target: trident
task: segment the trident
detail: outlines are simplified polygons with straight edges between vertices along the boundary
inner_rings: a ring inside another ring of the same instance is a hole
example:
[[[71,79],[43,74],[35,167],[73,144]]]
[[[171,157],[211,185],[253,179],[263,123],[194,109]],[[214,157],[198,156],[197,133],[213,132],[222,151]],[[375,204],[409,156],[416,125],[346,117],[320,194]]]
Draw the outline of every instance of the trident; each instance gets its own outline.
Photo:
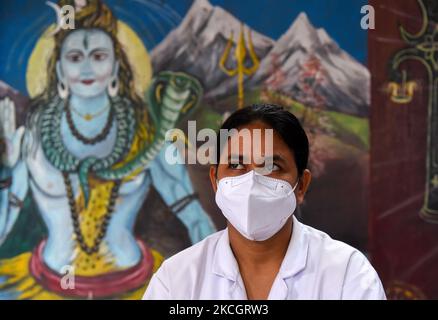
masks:
[[[234,55],[236,62],[236,69],[227,69],[225,65],[229,57],[231,49],[234,43],[232,31],[223,54],[220,60],[219,65],[222,71],[230,77],[234,77],[237,73],[238,87],[238,109],[242,108],[244,104],[244,75],[249,76],[255,73],[259,66],[260,62],[256,54],[253,46],[251,34],[251,29],[248,33],[249,45],[249,54],[251,59],[252,65],[249,69],[245,65],[245,60],[247,52],[245,41],[243,24],[241,24],[241,28],[238,42],[235,49]]]

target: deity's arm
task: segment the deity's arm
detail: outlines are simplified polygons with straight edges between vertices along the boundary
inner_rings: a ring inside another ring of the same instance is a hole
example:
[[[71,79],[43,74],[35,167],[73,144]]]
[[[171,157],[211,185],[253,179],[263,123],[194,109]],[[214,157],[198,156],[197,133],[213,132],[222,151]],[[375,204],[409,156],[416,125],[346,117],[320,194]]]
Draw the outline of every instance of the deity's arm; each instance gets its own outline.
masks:
[[[190,237],[193,243],[196,243],[215,231],[215,228],[209,216],[202,207],[194,191],[186,166],[178,163],[173,164],[166,160],[166,152],[174,154],[179,153],[173,144],[165,144],[161,151],[150,165],[150,174],[152,178],[152,182],[155,188],[159,193],[165,202],[188,229]]]
[[[14,225],[23,206],[23,202],[28,192],[28,172],[23,155],[23,150],[26,143],[22,143],[23,137],[27,138],[25,127],[15,128],[15,105],[11,100],[7,99],[0,100],[0,138],[1,142],[0,163],[0,245],[4,242]]]

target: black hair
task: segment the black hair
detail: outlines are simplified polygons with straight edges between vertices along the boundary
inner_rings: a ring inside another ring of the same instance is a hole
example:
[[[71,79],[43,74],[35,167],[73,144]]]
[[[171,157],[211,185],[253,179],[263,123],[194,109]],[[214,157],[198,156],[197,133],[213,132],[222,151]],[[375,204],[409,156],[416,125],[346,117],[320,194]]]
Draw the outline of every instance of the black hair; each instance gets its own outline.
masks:
[[[229,116],[220,128],[226,130],[237,129],[258,120],[272,127],[274,131],[278,133],[293,153],[299,176],[301,176],[303,172],[307,167],[309,154],[309,142],[306,134],[298,119],[291,112],[287,111],[284,107],[272,104],[255,104],[238,110]],[[217,149],[220,152],[216,152],[217,164],[219,164],[223,145],[223,141],[221,145],[220,130],[217,135]]]

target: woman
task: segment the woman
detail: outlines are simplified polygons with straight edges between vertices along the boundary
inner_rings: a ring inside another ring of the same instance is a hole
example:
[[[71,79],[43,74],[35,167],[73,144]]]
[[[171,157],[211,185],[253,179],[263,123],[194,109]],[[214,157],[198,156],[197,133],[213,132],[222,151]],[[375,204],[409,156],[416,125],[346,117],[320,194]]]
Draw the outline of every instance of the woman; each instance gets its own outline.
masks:
[[[211,166],[210,175],[212,186],[216,193],[215,201],[227,219],[227,228],[212,235],[195,245],[166,260],[153,277],[143,299],[386,299],[378,275],[362,253],[344,243],[331,239],[327,234],[300,223],[293,215],[297,205],[302,204],[311,180],[311,174],[307,167],[309,148],[307,137],[296,117],[280,107],[271,105],[257,105],[237,111],[226,120],[221,129],[229,130],[235,129],[239,135],[244,131],[250,131],[250,140],[228,138],[223,147],[218,143],[218,164]],[[262,161],[258,159],[254,150],[257,145],[261,146]],[[269,131],[273,130],[272,141],[265,141],[264,137]],[[258,142],[256,134],[258,130],[263,134]]]
[[[134,77],[125,52],[117,38],[117,21],[107,6],[97,0],[90,0],[75,13],[75,30],[60,30],[54,37],[55,47],[48,63],[48,82],[44,92],[33,101],[27,126],[15,130],[15,111],[12,103],[4,100],[0,108],[0,136],[7,146],[1,150],[0,181],[0,244],[5,240],[16,221],[26,196],[31,194],[48,229],[48,238],[43,240],[32,254],[25,253],[13,258],[0,261],[0,297],[12,299],[111,298],[141,298],[151,275],[162,261],[162,255],[134,237],[133,230],[136,217],[152,184],[161,194],[168,205],[194,192],[183,166],[168,166],[161,151],[166,131],[175,125],[187,103],[195,104],[201,93],[199,83],[187,75],[167,72],[160,74],[155,81],[162,87],[161,96],[155,94],[152,84],[151,109],[157,112],[152,123],[145,103],[135,92]],[[198,241],[215,229],[197,201],[192,202],[179,212],[178,216],[188,228],[193,242]],[[58,5],[74,5],[73,1],[62,0]]]

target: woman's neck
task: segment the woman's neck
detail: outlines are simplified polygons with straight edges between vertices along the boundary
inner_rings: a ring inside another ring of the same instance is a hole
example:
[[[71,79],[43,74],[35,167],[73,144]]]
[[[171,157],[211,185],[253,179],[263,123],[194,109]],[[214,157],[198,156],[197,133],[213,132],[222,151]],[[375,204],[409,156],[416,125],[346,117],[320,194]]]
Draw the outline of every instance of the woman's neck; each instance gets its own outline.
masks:
[[[232,250],[240,268],[257,269],[261,270],[268,266],[278,265],[279,269],[286,254],[292,234],[292,227],[293,223],[291,217],[278,233],[272,237],[264,241],[253,241],[249,240],[240,234],[233,226],[229,224],[228,228],[230,243]]]

